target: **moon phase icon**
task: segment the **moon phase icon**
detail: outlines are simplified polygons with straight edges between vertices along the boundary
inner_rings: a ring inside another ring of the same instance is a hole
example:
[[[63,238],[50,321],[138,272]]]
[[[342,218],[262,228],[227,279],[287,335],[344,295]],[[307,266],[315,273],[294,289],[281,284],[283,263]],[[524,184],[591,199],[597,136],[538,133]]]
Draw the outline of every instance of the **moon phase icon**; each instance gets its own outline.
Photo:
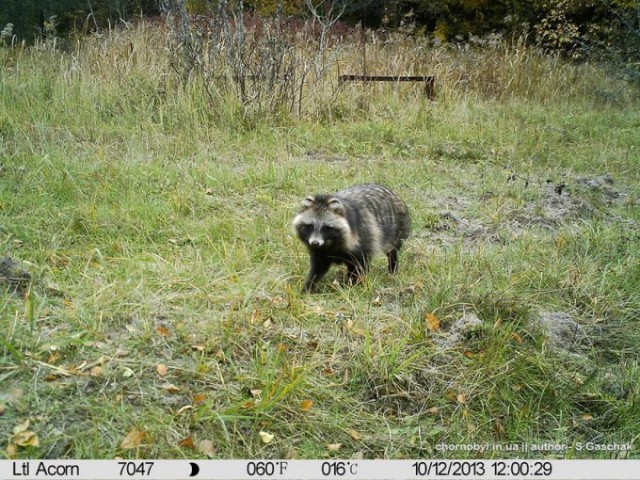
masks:
[[[200,468],[196,463],[190,462],[189,463],[191,467],[191,472],[189,476],[192,477],[193,477],[199,474]]]

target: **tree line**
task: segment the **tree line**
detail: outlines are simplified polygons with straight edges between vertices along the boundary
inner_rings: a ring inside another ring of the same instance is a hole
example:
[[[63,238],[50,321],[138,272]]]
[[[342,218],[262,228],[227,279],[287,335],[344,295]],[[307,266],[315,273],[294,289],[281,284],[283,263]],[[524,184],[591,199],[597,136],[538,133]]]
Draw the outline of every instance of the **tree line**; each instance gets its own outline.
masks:
[[[184,2],[187,11],[193,14],[205,14],[221,1],[242,6],[246,11],[261,15],[273,15],[277,10],[287,15],[312,18],[309,12],[330,12],[341,17],[340,21],[347,25],[359,25],[391,31],[397,29],[416,35],[424,35],[439,41],[466,41],[491,34],[525,37],[545,50],[573,54],[588,51],[614,51],[628,62],[640,61],[640,0],[199,0],[179,0]],[[167,1],[161,0],[3,0],[0,10],[0,28],[5,38],[10,35],[13,39],[30,41],[37,37],[54,33],[59,36],[77,33],[83,34],[128,20],[135,16],[159,15]]]

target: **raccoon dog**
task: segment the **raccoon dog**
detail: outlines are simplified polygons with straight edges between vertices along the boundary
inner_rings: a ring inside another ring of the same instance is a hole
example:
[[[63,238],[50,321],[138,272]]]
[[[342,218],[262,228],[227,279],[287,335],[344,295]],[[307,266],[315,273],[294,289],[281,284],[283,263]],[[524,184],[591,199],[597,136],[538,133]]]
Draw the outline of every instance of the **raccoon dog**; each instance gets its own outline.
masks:
[[[299,238],[307,247],[310,257],[310,271],[303,288],[304,291],[313,291],[318,281],[326,274],[332,263],[346,264],[350,283],[354,282],[367,272],[372,256],[379,253],[387,253],[389,272],[396,272],[398,267],[398,253],[405,239],[409,236],[411,228],[410,216],[406,204],[392,191],[382,186],[370,184],[355,186],[331,195],[321,194],[304,198],[301,210],[293,220],[293,226]]]

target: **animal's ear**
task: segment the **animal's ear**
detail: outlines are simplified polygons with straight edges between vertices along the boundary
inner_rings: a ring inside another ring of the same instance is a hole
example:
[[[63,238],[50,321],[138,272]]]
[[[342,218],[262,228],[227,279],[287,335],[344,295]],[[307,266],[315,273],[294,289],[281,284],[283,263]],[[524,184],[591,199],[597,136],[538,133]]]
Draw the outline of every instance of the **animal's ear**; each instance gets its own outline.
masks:
[[[329,210],[339,215],[343,216],[345,215],[344,206],[340,200],[337,198],[333,197],[329,199],[327,203]]]
[[[303,201],[301,205],[303,210],[306,209],[311,208],[315,202],[315,198],[312,196],[307,196]]]

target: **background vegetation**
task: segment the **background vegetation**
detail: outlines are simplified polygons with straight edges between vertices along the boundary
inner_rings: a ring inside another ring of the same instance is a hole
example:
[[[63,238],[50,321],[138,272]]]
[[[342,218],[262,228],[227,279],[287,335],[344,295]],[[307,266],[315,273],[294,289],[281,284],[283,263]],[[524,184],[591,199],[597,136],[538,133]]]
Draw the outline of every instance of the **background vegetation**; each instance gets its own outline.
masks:
[[[355,458],[470,457],[466,451],[438,451],[438,444],[484,444],[505,447],[472,454],[483,457],[639,458],[640,396],[638,381],[640,286],[638,90],[600,64],[571,62],[517,41],[435,46],[429,38],[382,34],[322,38],[311,30],[287,28],[273,19],[240,29],[220,11],[203,25],[179,23],[175,12],[164,22],[141,21],[97,33],[61,50],[54,37],[0,50],[0,326],[0,426],[3,456],[14,458],[350,457]],[[380,258],[363,284],[347,287],[341,269],[331,270],[318,295],[299,294],[307,266],[306,253],[289,228],[302,197],[317,191],[333,191],[361,182],[383,182],[405,198],[414,216],[414,233],[401,256],[399,275],[388,275]],[[422,84],[338,84],[337,74],[362,73],[436,75],[437,100],[425,99]],[[560,452],[507,449],[525,443],[559,445]],[[224,37],[198,38],[199,28],[230,26]],[[629,445],[629,451],[583,450],[577,445]]]

